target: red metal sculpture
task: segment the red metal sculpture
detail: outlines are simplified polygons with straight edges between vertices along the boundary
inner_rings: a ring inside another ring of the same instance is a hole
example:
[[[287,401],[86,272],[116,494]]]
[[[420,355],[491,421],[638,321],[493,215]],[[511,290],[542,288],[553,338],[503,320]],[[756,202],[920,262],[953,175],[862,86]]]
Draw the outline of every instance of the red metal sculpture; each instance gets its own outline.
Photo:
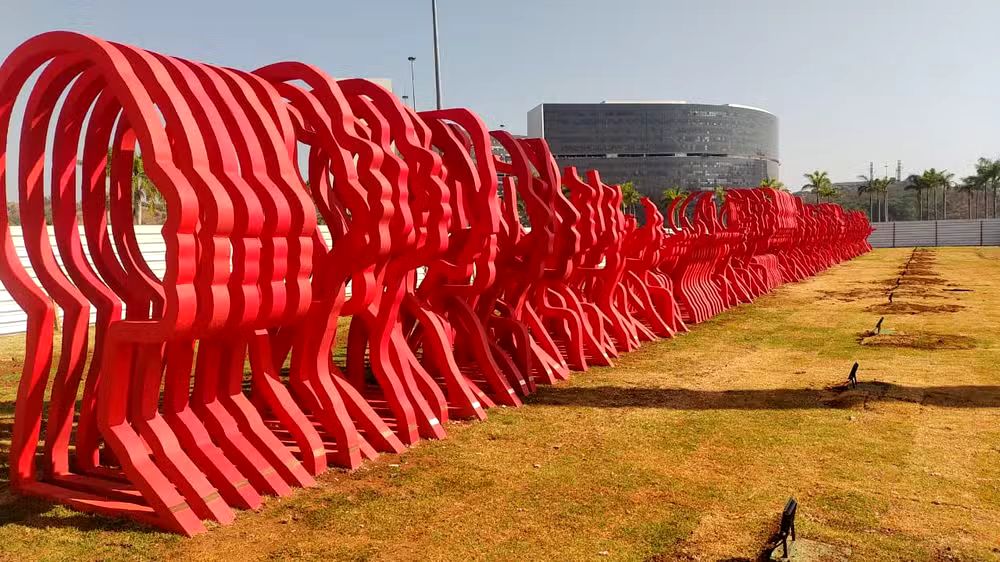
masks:
[[[16,157],[18,206],[30,274],[17,253],[5,207],[0,213],[0,279],[27,315],[28,327],[10,456],[12,489],[89,511],[135,519],[189,536],[206,530],[203,521],[232,522],[235,509],[256,509],[265,495],[286,495],[332,465],[351,469],[383,452],[400,452],[421,438],[443,438],[450,418],[484,419],[492,406],[519,406],[538,386],[566,379],[570,371],[603,365],[649,341],[673,336],[725,310],[870,250],[866,217],[831,204],[813,205],[773,189],[730,189],[722,201],[709,191],[692,193],[669,203],[665,218],[651,201],[643,199],[644,225],[623,211],[621,190],[603,183],[596,171],[559,170],[546,142],[488,130],[477,115],[462,108],[415,113],[382,87],[361,79],[336,80],[310,65],[289,61],[246,72],[171,57],[74,33],[52,32],[28,40],[0,65],[0,178],[7,181],[7,162]],[[159,275],[146,263],[132,220],[134,161],[140,153],[147,175],[167,204],[162,233],[166,271]],[[7,155],[7,133],[15,117],[21,131],[17,154]],[[24,113],[14,116],[15,100],[27,88]],[[94,341],[90,342],[90,311],[95,310]],[[346,339],[337,329],[349,322]]]

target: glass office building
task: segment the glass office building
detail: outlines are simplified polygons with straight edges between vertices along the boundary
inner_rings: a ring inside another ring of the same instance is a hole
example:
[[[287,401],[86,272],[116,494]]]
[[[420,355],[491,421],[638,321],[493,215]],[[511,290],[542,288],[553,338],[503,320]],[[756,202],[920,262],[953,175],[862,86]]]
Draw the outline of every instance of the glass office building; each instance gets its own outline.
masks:
[[[717,186],[736,187],[757,186],[763,178],[778,178],[778,121],[776,116],[764,110],[739,105],[710,105],[681,102],[604,102],[593,104],[541,104],[528,112],[528,136],[545,138],[561,167],[575,166],[580,170],[597,169],[607,183],[619,183],[631,180],[639,190],[655,198],[664,189],[674,187],[689,189],[711,189]]]

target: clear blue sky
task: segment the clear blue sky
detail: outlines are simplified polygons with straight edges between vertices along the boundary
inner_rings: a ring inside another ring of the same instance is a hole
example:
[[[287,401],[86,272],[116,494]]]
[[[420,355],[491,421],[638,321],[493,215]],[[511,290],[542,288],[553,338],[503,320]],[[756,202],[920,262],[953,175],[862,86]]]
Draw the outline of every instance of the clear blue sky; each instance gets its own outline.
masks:
[[[675,99],[711,103],[740,103],[764,108],[780,116],[782,179],[794,189],[802,185],[802,173],[816,168],[828,170],[835,180],[851,180],[874,160],[878,171],[902,158],[905,173],[933,166],[967,175],[976,157],[1000,155],[1000,40],[997,36],[1000,0],[758,0],[754,1],[556,0],[439,0],[444,103],[474,108],[491,126],[524,132],[526,112],[540,102],[586,102],[607,99]],[[0,18],[0,50],[5,54],[29,36],[51,29],[77,30],[167,53],[246,69],[293,58],[315,64],[337,77],[363,76],[392,78],[397,94],[410,93],[408,55],[417,56],[416,98],[423,109],[433,104],[433,81],[430,0],[336,1],[131,0],[101,1],[11,0]]]

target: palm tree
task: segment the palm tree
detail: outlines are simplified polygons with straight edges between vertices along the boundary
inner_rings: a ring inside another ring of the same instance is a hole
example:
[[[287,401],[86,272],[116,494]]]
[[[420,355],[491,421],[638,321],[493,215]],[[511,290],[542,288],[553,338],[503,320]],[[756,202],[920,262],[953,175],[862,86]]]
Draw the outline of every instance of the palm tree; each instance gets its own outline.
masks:
[[[840,190],[836,188],[831,184],[828,184],[821,186],[815,190],[817,195],[820,200],[827,200],[838,197],[840,194]]]
[[[943,170],[937,173],[937,184],[942,188],[942,211],[941,215],[943,219],[947,220],[947,191],[952,188],[954,184],[953,180],[954,174],[947,171],[948,170]]]
[[[684,196],[683,190],[676,186],[662,190],[661,195],[661,200],[662,204],[667,205],[675,199],[679,198]]]
[[[634,215],[636,205],[638,205],[642,196],[634,186],[633,181],[627,181],[619,185],[622,193],[622,206],[627,212]]]
[[[148,202],[159,206],[163,201],[162,196],[146,174],[142,157],[140,153],[133,153],[131,189],[132,199],[133,221],[138,225],[142,224],[144,208]],[[112,166],[113,151],[109,148],[106,166],[106,173],[110,178]]]
[[[928,211],[934,209],[934,218],[938,219],[937,196],[934,191],[940,187],[941,189],[941,212],[940,217],[944,219],[948,218],[948,190],[951,189],[955,175],[947,170],[939,170],[935,168],[929,168],[920,175],[920,180],[929,191],[931,196],[928,199]]]
[[[982,191],[982,199],[981,214],[984,219],[990,216],[989,202],[990,180],[990,175],[988,170],[980,168],[977,164],[976,170],[976,174],[979,179],[980,190]]]
[[[884,208],[880,208],[881,221],[888,221],[888,187],[893,184],[894,180],[885,176],[884,178],[876,178],[872,183],[872,187],[876,194],[881,194],[883,200]]]
[[[987,158],[979,158],[976,165],[976,174],[979,178],[984,190],[984,216],[988,217],[987,189],[992,190],[992,196],[993,200],[992,209],[994,219],[997,215],[997,188],[1000,183],[1000,159],[994,160]]]
[[[982,212],[983,218],[989,218],[988,197],[988,192],[990,188],[992,171],[991,168],[992,161],[987,158],[979,158],[976,164],[975,171],[976,181],[983,193],[982,204]]]
[[[974,194],[982,187],[980,178],[976,175],[972,175],[964,178],[961,184],[957,186],[958,191],[966,193],[968,204],[968,218],[973,220],[974,210]]]
[[[1000,160],[981,159],[984,164],[983,174],[986,181],[986,186],[992,193],[992,214],[993,218],[997,218],[997,188],[1000,181]],[[986,197],[986,193],[984,189],[984,200]]]
[[[787,191],[786,186],[780,181],[776,178],[767,177],[761,180],[759,186],[763,188],[770,188],[779,190],[783,191]]]
[[[867,193],[869,200],[869,220],[873,220],[873,195],[874,193],[869,183],[862,183],[857,186],[856,190],[859,197]]]
[[[924,190],[928,189],[928,183],[924,176],[915,174],[908,176],[904,190],[915,191],[918,205],[918,220],[923,218],[923,199],[922,195]]]
[[[997,218],[997,187],[1000,180],[1000,160],[993,160],[985,159],[985,167],[983,171],[984,177],[986,184],[984,188],[984,206],[987,210],[988,214],[991,207],[993,218]],[[988,190],[992,192],[992,204],[990,205],[988,201]]]
[[[924,171],[922,176],[930,190],[931,197],[929,202],[930,208],[933,208],[935,220],[939,217],[938,210],[936,204],[936,197],[935,190],[940,187],[942,191],[942,204],[940,218],[946,218],[946,199],[947,191],[951,186],[954,175],[944,170],[939,171],[933,167]]]
[[[816,170],[812,172],[804,174],[804,177],[810,182],[803,188],[808,188],[813,192],[817,194],[817,204],[820,200],[819,190],[824,187],[833,185],[827,172]]]
[[[143,210],[148,203],[155,204],[163,199],[160,194],[146,174],[142,158],[140,154],[133,154],[133,161],[132,186],[134,212],[135,212],[136,224],[142,224]]]
[[[875,185],[876,178],[874,176],[870,177],[862,174],[856,177],[864,182],[863,187],[858,187],[859,192],[864,191],[869,194],[870,209],[869,210],[869,219],[877,222],[878,218],[881,214],[881,205],[879,201],[879,196],[880,194]],[[874,207],[872,204],[874,195]]]
[[[932,217],[936,220],[938,217],[938,210],[935,203],[936,199],[936,190],[939,181],[937,169],[931,168],[924,171],[921,175],[927,188],[927,197],[926,201],[927,219]]]
[[[888,220],[888,190],[889,186],[895,183],[894,179],[886,177],[884,178],[870,178],[864,175],[859,175],[858,178],[864,181],[866,185],[863,189],[875,195],[875,222]],[[858,191],[862,191],[861,186]]]

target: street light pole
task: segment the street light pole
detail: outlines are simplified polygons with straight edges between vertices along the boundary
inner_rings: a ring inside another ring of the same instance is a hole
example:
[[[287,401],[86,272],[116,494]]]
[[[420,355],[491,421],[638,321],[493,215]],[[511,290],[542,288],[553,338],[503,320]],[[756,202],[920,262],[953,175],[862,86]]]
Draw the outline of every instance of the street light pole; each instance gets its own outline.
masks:
[[[409,56],[408,61],[410,62],[411,72],[411,94],[413,102],[413,108],[415,112],[416,110],[415,82],[414,75],[414,63],[417,58],[413,56]]]
[[[436,107],[439,111],[442,107],[441,96],[440,57],[438,35],[437,12],[437,4],[436,0],[432,0],[433,39],[434,55],[434,61],[436,88]]]

